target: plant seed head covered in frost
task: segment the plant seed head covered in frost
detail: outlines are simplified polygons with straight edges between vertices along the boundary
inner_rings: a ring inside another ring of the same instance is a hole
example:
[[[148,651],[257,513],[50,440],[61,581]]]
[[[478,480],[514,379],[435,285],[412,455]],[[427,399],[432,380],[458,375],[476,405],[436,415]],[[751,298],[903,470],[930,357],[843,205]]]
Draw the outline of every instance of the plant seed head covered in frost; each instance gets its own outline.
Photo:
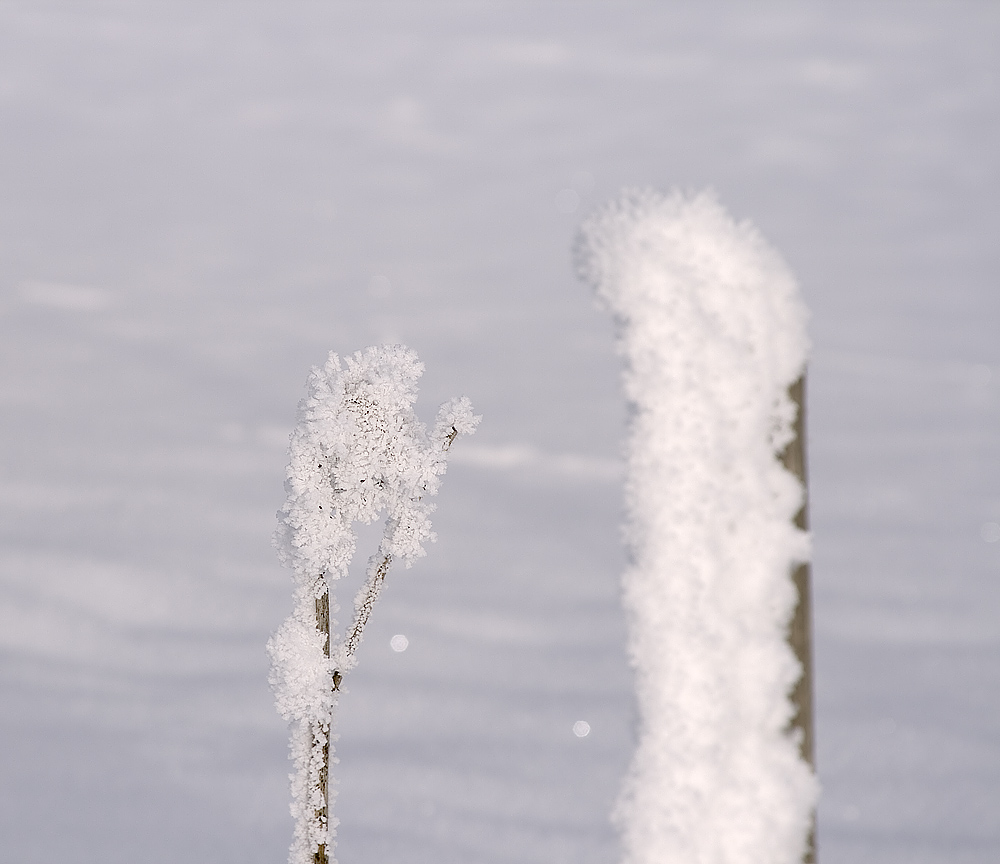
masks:
[[[333,716],[336,703],[334,672],[344,674],[355,665],[354,652],[392,560],[401,559],[408,565],[425,553],[423,543],[434,538],[431,528],[432,496],[438,491],[452,440],[458,435],[472,433],[479,421],[467,397],[456,398],[442,405],[431,433],[416,417],[417,382],[424,368],[412,350],[398,345],[368,348],[342,360],[332,352],[324,366],[312,369],[290,441],[285,503],[279,514],[275,542],[281,560],[293,570],[295,584],[294,610],[269,641],[270,679],[279,713],[292,724],[291,753],[296,770],[292,777],[295,834],[290,857],[291,864],[310,864],[314,850],[321,844],[331,850],[336,820],[327,816],[322,777],[333,754]],[[355,622],[349,638],[336,636],[336,619],[328,618],[329,636],[318,628],[320,602],[325,596],[328,617],[339,611],[330,583],[346,575],[356,547],[355,522],[369,523],[385,515],[385,526],[379,550],[369,563],[366,582],[355,603]]]
[[[787,727],[794,713],[788,695],[802,671],[785,638],[796,598],[790,571],[809,556],[808,536],[792,524],[805,492],[778,459],[794,435],[795,408],[787,389],[803,372],[807,354],[806,313],[789,269],[749,223],[735,223],[709,192],[691,196],[631,190],[584,223],[576,244],[577,269],[615,316],[630,409],[626,535],[632,561],[622,581],[640,718],[639,743],[616,810],[627,864],[792,864],[801,860],[817,792],[815,780]]]
[[[398,346],[371,347],[342,361],[333,353],[322,367],[313,369],[308,381],[308,395],[300,405],[298,423],[292,435],[286,480],[287,500],[280,514],[276,543],[282,561],[309,579],[325,573],[339,579],[354,553],[354,522],[371,523],[384,512],[400,522],[390,554],[409,562],[424,554],[423,542],[432,538],[429,516],[434,507],[428,499],[436,493],[447,464],[442,438],[453,426],[460,433],[473,431],[477,422],[468,399],[455,399],[443,406],[431,441],[414,411],[418,380],[424,370],[414,351]]]

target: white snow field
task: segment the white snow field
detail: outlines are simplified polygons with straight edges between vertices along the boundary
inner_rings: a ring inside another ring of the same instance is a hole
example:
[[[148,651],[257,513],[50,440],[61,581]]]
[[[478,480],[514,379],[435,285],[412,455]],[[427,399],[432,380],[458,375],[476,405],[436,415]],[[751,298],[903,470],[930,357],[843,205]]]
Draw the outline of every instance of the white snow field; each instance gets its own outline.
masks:
[[[634,696],[620,596],[624,402],[611,324],[573,274],[570,247],[582,218],[626,187],[713,189],[736,220],[750,219],[791,266],[810,312],[809,432],[817,675],[820,861],[824,864],[983,864],[1000,851],[1000,389],[998,5],[978,2],[830,3],[477,2],[256,3],[7,0],[0,12],[0,860],[28,864],[238,864],[284,861],[291,838],[286,725],[273,709],[264,644],[291,610],[291,579],[270,548],[296,409],[309,368],[376,343],[405,342],[426,365],[417,412],[425,423],[452,393],[467,394],[484,419],[474,438],[457,442],[433,520],[439,541],[412,569],[393,568],[340,701],[338,860],[343,864],[615,864],[621,853],[609,816],[634,746]],[[379,542],[376,527],[360,539],[359,563]]]

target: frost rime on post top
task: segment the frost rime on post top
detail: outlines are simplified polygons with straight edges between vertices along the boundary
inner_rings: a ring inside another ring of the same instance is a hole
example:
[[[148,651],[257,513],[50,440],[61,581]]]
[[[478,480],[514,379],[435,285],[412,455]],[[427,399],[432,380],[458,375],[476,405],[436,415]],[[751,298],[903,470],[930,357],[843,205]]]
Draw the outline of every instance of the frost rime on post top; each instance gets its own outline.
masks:
[[[473,433],[479,421],[467,397],[455,398],[442,406],[430,434],[414,414],[418,380],[424,368],[413,351],[399,345],[368,348],[343,360],[332,352],[324,366],[312,370],[290,442],[285,505],[279,513],[275,544],[282,561],[294,571],[295,609],[269,641],[270,679],[278,711],[292,726],[290,749],[295,771],[291,777],[295,829],[289,864],[309,864],[325,858],[332,846],[337,820],[328,814],[328,801],[336,797],[326,773],[332,761],[333,723],[340,677],[356,665],[355,653],[382,582],[393,560],[402,559],[407,566],[425,553],[423,542],[433,540],[430,497],[437,493],[446,466],[448,450],[456,435]],[[354,622],[345,636],[334,641],[337,606],[332,590],[333,581],[345,577],[356,547],[355,521],[369,524],[385,513],[386,520],[380,547],[368,564],[365,583],[356,597]]]
[[[626,193],[583,224],[577,246],[579,272],[615,315],[630,411],[626,500],[630,564],[623,578],[623,601],[629,622],[629,650],[635,673],[640,724],[638,744],[614,814],[622,837],[625,864],[792,864],[803,859],[818,786],[788,725],[794,713],[788,696],[802,671],[785,637],[797,598],[790,571],[809,557],[808,536],[792,524],[805,492],[777,458],[794,436],[795,407],[787,391],[803,372],[807,355],[806,312],[789,269],[749,223],[735,223],[708,192],[692,197],[643,191]]]

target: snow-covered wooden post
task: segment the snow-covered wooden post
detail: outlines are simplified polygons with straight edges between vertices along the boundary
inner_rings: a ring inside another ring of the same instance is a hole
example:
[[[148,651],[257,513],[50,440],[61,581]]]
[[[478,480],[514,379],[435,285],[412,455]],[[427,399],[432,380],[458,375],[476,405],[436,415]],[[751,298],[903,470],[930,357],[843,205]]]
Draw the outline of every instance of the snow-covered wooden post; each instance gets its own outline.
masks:
[[[809,560],[804,560],[795,565],[792,576],[796,591],[797,602],[789,626],[789,642],[802,668],[802,673],[790,694],[794,712],[790,727],[800,735],[800,755],[815,770],[814,684],[813,678],[811,601],[811,570]],[[802,502],[793,522],[801,531],[809,531],[806,443],[806,376],[804,372],[789,388],[789,396],[796,407],[796,417],[793,429],[794,435],[782,454],[782,464],[801,482],[803,489]],[[813,817],[802,864],[816,864],[815,821]]]
[[[624,864],[794,864],[810,858],[811,826],[818,788],[809,758],[812,736],[803,726],[812,713],[789,699],[808,662],[808,650],[796,657],[788,639],[800,598],[792,574],[808,579],[809,538],[805,530],[805,487],[792,471],[797,407],[789,393],[804,374],[807,353],[806,312],[789,269],[749,223],[735,223],[708,192],[693,196],[639,191],[624,194],[583,224],[577,248],[580,272],[615,316],[630,411],[626,495],[629,566],[623,578],[623,600],[629,624],[629,648],[636,679],[640,738],[614,815],[622,836]],[[808,607],[800,607],[799,626],[808,621]]]
[[[336,864],[332,856],[337,820],[329,811],[335,794],[330,776],[335,736],[335,712],[341,680],[357,663],[355,655],[366,624],[392,562],[401,558],[407,566],[424,554],[423,542],[434,539],[430,524],[431,498],[439,489],[450,446],[458,435],[472,433],[479,421],[466,397],[453,399],[442,406],[430,434],[413,411],[423,366],[412,350],[396,345],[366,348],[343,361],[332,352],[324,366],[312,370],[290,442],[285,501],[274,542],[283,562],[293,570],[295,587],[294,611],[267,643],[272,665],[270,679],[279,712],[291,724],[292,806],[295,827],[289,864]],[[365,582],[355,599],[354,621],[344,637],[334,640],[337,606],[332,583],[346,575],[356,547],[355,521],[369,524],[384,514],[385,525],[379,549],[369,560]]]

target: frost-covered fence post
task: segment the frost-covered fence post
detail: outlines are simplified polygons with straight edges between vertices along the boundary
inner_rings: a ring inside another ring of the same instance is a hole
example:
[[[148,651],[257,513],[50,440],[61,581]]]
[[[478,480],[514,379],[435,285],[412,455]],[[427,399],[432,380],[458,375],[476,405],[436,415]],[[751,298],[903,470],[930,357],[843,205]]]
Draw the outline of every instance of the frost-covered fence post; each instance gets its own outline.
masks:
[[[434,539],[430,521],[432,502],[446,469],[448,449],[458,435],[472,433],[479,421],[467,397],[455,398],[441,406],[431,433],[416,417],[417,381],[424,370],[415,353],[401,345],[368,348],[343,360],[332,352],[324,366],[312,369],[290,441],[285,502],[274,541],[282,561],[293,569],[295,588],[293,612],[267,643],[272,665],[270,679],[279,712],[291,724],[292,806],[295,827],[289,864],[335,864],[332,854],[337,822],[329,810],[335,794],[330,777],[338,693],[343,676],[353,669],[365,626],[393,560],[402,559],[407,566],[424,554],[423,542]],[[334,640],[338,608],[332,584],[346,575],[356,547],[355,521],[369,524],[385,513],[385,525],[378,550],[368,562],[365,581],[354,601],[354,621],[344,637]]]
[[[818,788],[810,762],[812,742],[809,684],[797,686],[808,658],[808,541],[805,514],[803,452],[795,447],[797,407],[793,398],[804,373],[807,352],[806,313],[790,271],[750,224],[734,222],[709,193],[691,196],[640,191],[626,193],[583,224],[577,247],[579,271],[615,316],[630,411],[626,495],[629,566],[623,578],[623,601],[629,622],[629,650],[635,673],[640,724],[638,744],[615,811],[626,864],[791,864],[812,859],[811,824]],[[799,642],[798,659],[789,642]]]
[[[802,673],[791,694],[792,703],[795,711],[791,724],[792,728],[801,730],[800,751],[803,759],[815,768],[815,740],[813,704],[811,597],[811,578],[809,561],[801,561],[795,566],[792,576],[796,588],[797,602],[789,627],[789,642],[802,668]],[[806,447],[806,376],[804,372],[789,388],[789,396],[796,408],[793,438],[782,453],[782,464],[802,483],[804,493],[802,502],[793,522],[801,531],[809,531]],[[814,839],[811,833],[809,842],[810,850],[805,862],[815,861]]]

